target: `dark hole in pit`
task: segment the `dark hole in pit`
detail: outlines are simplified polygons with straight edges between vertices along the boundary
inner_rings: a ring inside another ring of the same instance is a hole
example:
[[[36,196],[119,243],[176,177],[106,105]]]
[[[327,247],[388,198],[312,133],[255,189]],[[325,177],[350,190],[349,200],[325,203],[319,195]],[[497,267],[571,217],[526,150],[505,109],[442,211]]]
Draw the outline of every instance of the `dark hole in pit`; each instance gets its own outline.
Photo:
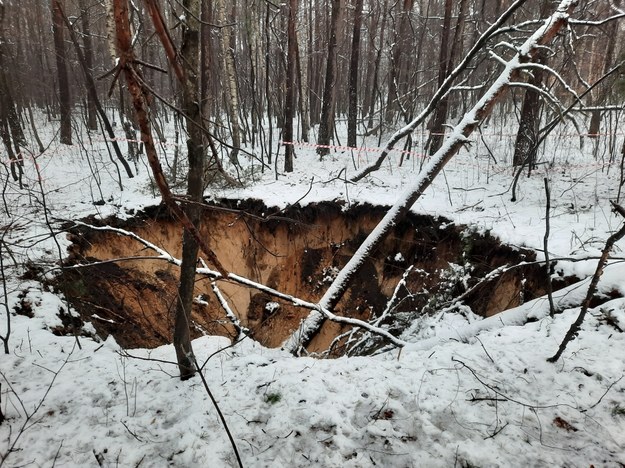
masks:
[[[226,269],[300,298],[316,302],[321,297],[336,274],[387,211],[386,206],[356,205],[348,209],[331,202],[292,207],[279,211],[256,200],[225,200],[205,211],[202,232]],[[535,260],[532,252],[504,245],[487,233],[473,233],[464,226],[455,226],[447,219],[411,214],[405,220],[397,224],[379,249],[369,257],[335,312],[341,315],[367,320],[383,310],[396,285],[408,267],[413,266],[404,287],[399,290],[395,314],[431,311],[477,283],[496,267]],[[84,319],[90,321],[102,337],[113,334],[123,347],[152,347],[171,342],[172,314],[178,275],[177,267],[161,261],[128,258],[155,255],[133,239],[111,232],[74,228],[72,232],[70,263],[94,263],[87,267],[67,271],[58,284]],[[234,311],[256,340],[269,347],[279,346],[309,312],[254,290],[223,282],[218,285]],[[464,303],[478,314],[489,316],[546,293],[544,267],[530,263],[483,283],[464,299]],[[130,220],[109,219],[104,221],[88,220],[91,224],[108,225],[132,231],[180,258],[182,228],[159,206],[147,209]],[[197,276],[196,295],[203,300],[195,306],[192,317],[194,337],[205,333],[233,336],[234,331],[217,302],[207,279]],[[310,351],[325,350],[335,337],[348,329],[336,323],[327,323],[309,346]],[[116,263],[96,263],[115,258],[127,259]]]

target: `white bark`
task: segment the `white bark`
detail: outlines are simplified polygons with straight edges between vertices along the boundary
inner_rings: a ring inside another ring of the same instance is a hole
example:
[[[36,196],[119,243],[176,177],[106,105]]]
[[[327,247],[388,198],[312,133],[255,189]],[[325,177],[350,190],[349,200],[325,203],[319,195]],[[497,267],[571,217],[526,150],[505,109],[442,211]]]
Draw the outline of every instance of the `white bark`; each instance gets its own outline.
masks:
[[[563,0],[555,11],[529,39],[519,48],[519,52],[509,61],[497,79],[483,96],[456,126],[413,183],[406,190],[362,244],[335,279],[319,302],[320,311],[314,310],[301,324],[288,340],[283,344],[283,348],[292,353],[298,353],[301,347],[319,330],[325,319],[325,314],[320,310],[331,310],[341,298],[350,282],[366,259],[371,254],[396,223],[412,206],[456,152],[468,141],[468,137],[480,121],[487,116],[497,100],[503,93],[527,61],[531,59],[538,47],[548,42],[566,23],[573,9],[578,4],[577,0]]]

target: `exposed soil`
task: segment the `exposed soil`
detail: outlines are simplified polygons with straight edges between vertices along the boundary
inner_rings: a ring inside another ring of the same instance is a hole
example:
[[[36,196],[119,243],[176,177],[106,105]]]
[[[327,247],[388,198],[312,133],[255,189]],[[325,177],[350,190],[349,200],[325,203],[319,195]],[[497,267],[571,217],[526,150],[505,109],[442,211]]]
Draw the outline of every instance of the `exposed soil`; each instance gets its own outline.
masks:
[[[357,205],[348,209],[331,202],[292,207],[280,212],[257,201],[226,201],[206,209],[202,231],[227,270],[304,299],[315,301],[321,297],[331,280],[385,213],[386,207]],[[444,219],[411,214],[406,220],[398,224],[380,247],[367,261],[336,310],[337,314],[364,319],[382,311],[395,286],[410,265],[414,266],[401,293],[396,312],[419,311],[426,313],[463,292],[495,268],[534,260],[534,253],[503,245],[492,236],[469,232],[465,226],[456,226]],[[157,260],[127,258],[155,255],[133,240],[119,234],[82,228],[73,230],[70,263],[88,263],[119,258],[123,261],[96,264],[67,272],[59,285],[85,319],[92,322],[101,336],[111,334],[124,347],[152,347],[171,342],[177,267]],[[231,307],[257,340],[268,346],[279,346],[309,313],[257,291],[226,282],[219,282],[220,287]],[[464,300],[475,312],[488,317],[545,293],[545,268],[530,263],[484,283]],[[104,222],[89,219],[92,224],[105,224],[130,230],[180,258],[182,228],[160,206],[148,209],[131,220],[108,219]],[[234,331],[217,302],[206,278],[198,277],[196,292],[208,305],[196,305],[192,315],[196,336],[203,333],[233,335]],[[327,323],[309,346],[310,351],[325,350],[334,337],[346,330],[336,323]]]

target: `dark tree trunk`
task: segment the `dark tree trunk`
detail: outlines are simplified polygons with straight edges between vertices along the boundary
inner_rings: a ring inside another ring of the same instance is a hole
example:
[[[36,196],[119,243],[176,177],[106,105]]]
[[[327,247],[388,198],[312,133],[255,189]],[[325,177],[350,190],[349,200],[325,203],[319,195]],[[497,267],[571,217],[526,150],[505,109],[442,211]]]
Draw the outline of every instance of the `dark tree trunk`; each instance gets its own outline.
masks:
[[[384,45],[385,31],[387,20],[387,16],[388,0],[385,0],[381,14],[382,16],[380,31],[379,45],[377,51],[373,67],[373,74],[371,88],[368,104],[364,106],[369,117],[367,128],[369,129],[373,128],[373,120],[375,109],[376,98],[379,93],[379,73]]]
[[[521,115],[514,148],[513,162],[513,166],[528,165],[531,167],[535,164],[538,148],[537,144],[539,136],[540,117],[542,106],[542,100],[538,91],[527,87],[525,94],[521,110]],[[532,75],[528,83],[533,86],[541,88],[544,76],[544,72],[539,69],[532,69]],[[543,53],[539,53],[537,57],[537,63],[545,64],[545,58]]]
[[[395,38],[392,49],[391,58],[391,67],[389,77],[389,90],[387,102],[386,117],[386,123],[392,122],[399,109],[399,91],[398,82],[401,76],[402,60],[403,51],[407,37],[407,31],[409,23],[409,16],[413,6],[413,0],[404,0],[401,14],[399,19],[399,23],[395,34]]]
[[[349,79],[349,99],[348,122],[348,134],[347,145],[353,147],[357,146],[357,129],[358,107],[358,87],[359,69],[360,45],[362,18],[362,14],[363,0],[355,0],[354,11],[354,24],[350,62]]]
[[[86,0],[80,0],[80,4],[82,21],[84,56],[85,63],[91,75],[93,76],[93,65],[94,61],[93,54],[93,48],[90,27],[89,13]],[[92,95],[92,93],[87,92],[87,128],[91,131],[97,131],[98,127],[97,122],[97,116],[96,105]]]
[[[295,26],[297,11],[297,0],[290,0],[288,10],[287,39],[288,43],[286,71],[286,92],[283,133],[284,133],[285,162],[284,169],[287,172],[293,172],[294,146],[294,139],[293,124],[295,109],[295,89],[296,85],[295,80],[296,56],[296,30]]]
[[[52,28],[53,32],[59,91],[60,119],[60,142],[64,144],[72,145],[71,114],[71,101],[67,69],[63,29],[62,5],[60,0],[51,0]]]
[[[83,54],[72,26],[59,3],[57,4],[60,17],[68,29],[71,41],[74,47],[80,65],[82,70],[87,91],[110,139],[117,158],[124,168],[129,178],[134,177],[130,166],[123,156],[115,137],[114,132],[107,115],[98,98],[96,88],[95,82]]]
[[[613,21],[607,25],[607,45],[604,58],[603,70],[603,74],[606,74],[612,66],[613,62],[612,57],[614,53],[618,31],[618,21]],[[591,118],[588,132],[590,137],[596,138],[600,136],[602,112],[599,110],[594,110],[591,114]],[[609,87],[605,86],[601,86],[597,95],[594,100],[594,105],[599,106],[605,102],[609,92]]]
[[[5,12],[5,8],[4,4],[0,3],[0,137],[3,142],[10,161],[10,168],[12,177],[15,181],[19,181],[21,187],[21,179],[23,171],[22,167],[23,163],[21,156],[20,145],[25,147],[26,143],[17,112],[6,72],[6,66],[5,47],[6,41],[4,25]]]
[[[443,28],[441,43],[440,62],[438,78],[438,86],[440,87],[445,79],[452,70],[459,54],[462,49],[462,37],[466,16],[467,0],[462,0],[459,5],[459,12],[453,39],[450,45],[452,6],[453,2],[446,0]],[[446,95],[440,101],[433,116],[429,146],[429,151],[432,156],[440,148],[444,139],[444,125],[447,119],[449,111],[449,99]]]
[[[331,21],[326,70],[320,124],[317,144],[321,146],[317,148],[317,153],[322,157],[328,154],[330,150],[326,147],[330,144],[330,139],[333,129],[334,111],[336,96],[336,85],[337,47],[338,30],[342,11],[342,0],[332,0],[332,4]]]
[[[513,165],[518,166],[527,164],[531,167],[535,164],[538,148],[537,144],[539,137],[540,118],[542,106],[542,100],[540,94],[534,88],[541,89],[545,73],[542,69],[534,68],[528,82],[532,87],[526,89],[522,106],[520,119],[515,144],[513,159]],[[546,57],[544,51],[539,51],[536,56],[535,62],[542,65],[546,64]],[[540,16],[544,18],[548,13],[550,1],[544,1],[541,5]]]
[[[183,91],[183,109],[186,115],[188,162],[189,166],[187,178],[187,194],[189,199],[201,203],[204,189],[204,154],[202,130],[194,122],[202,122],[200,108],[197,104],[200,100],[199,92],[200,34],[200,25],[196,18],[201,17],[200,0],[184,0],[183,5],[190,12],[183,30],[183,43],[180,52],[186,80],[182,83]],[[174,343],[182,381],[195,375],[194,359],[190,336],[191,318],[199,245],[192,234],[185,230],[183,234],[182,259],[174,328]],[[190,203],[185,209],[187,216],[197,229],[201,229],[201,207]]]

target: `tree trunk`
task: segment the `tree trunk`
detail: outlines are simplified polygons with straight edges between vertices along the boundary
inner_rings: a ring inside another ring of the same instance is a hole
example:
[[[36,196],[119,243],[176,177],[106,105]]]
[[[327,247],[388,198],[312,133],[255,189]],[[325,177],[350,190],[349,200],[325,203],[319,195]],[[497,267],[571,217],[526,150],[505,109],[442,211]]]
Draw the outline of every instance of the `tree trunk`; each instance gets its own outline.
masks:
[[[528,165],[531,167],[535,164],[538,148],[537,144],[539,137],[540,116],[542,107],[542,100],[539,92],[530,88],[526,88],[521,111],[519,126],[515,142],[513,161],[513,166]],[[533,74],[528,83],[533,86],[539,88],[542,86],[544,75],[543,71],[539,69],[532,69]],[[538,55],[537,62],[542,64],[546,61],[543,53],[541,51]]]
[[[379,44],[376,55],[373,68],[373,74],[371,88],[371,93],[369,93],[369,105],[364,106],[369,117],[367,128],[372,130],[373,126],[373,122],[376,98],[379,93],[379,73],[382,56],[382,52],[384,48],[385,31],[387,20],[387,16],[388,0],[385,0],[381,14],[382,16],[382,24],[380,30]]]
[[[85,85],[97,112],[110,139],[116,155],[118,159],[124,168],[129,178],[134,177],[130,166],[123,156],[116,140],[114,132],[107,115],[98,98],[96,88],[95,82],[83,54],[72,26],[59,3],[57,3],[58,9],[61,19],[65,24],[68,29],[71,41],[73,45],[84,76]]]
[[[189,13],[185,22],[183,32],[183,41],[180,53],[186,80],[182,83],[183,99],[182,107],[186,117],[188,162],[187,193],[189,199],[201,203],[204,190],[204,149],[202,132],[194,122],[201,122],[199,83],[200,45],[200,24],[198,20],[201,14],[200,0],[183,0],[183,6]],[[174,343],[182,381],[195,375],[193,352],[190,337],[191,318],[197,261],[199,247],[193,235],[185,230],[183,234],[182,259],[174,328]],[[198,230],[201,228],[201,208],[193,203],[184,207],[188,217]]]
[[[438,81],[438,86],[440,87],[449,73],[453,70],[454,65],[457,61],[456,58],[462,50],[462,37],[466,15],[466,11],[468,4],[467,0],[461,0],[459,7],[459,14],[451,46],[449,44],[449,40],[451,32],[450,28],[452,11],[452,1],[446,0],[441,45]],[[430,155],[433,155],[442,145],[444,138],[444,125],[448,117],[449,101],[448,96],[444,96],[440,101],[433,116],[430,136],[429,149]]]
[[[86,0],[80,0],[80,5],[82,21],[84,56],[86,65],[91,74],[93,75],[93,49],[90,28],[89,13]],[[91,94],[92,93],[87,93],[87,128],[91,131],[97,131],[98,128],[97,121],[96,105]]]
[[[300,47],[300,41],[296,32],[296,50],[297,72],[297,76],[299,92],[299,105],[301,125],[301,139],[305,142],[309,142],[310,120],[309,91],[308,82],[308,60],[301,60]]]
[[[23,133],[6,73],[6,55],[5,47],[6,41],[4,25],[5,12],[5,8],[4,4],[0,3],[0,138],[2,139],[10,161],[10,170],[14,181],[19,181],[21,186],[21,179],[23,171],[22,167],[23,163],[21,155],[20,145],[25,146],[26,142]]]
[[[605,51],[603,67],[603,74],[606,74],[610,69],[613,63],[612,57],[614,53],[618,31],[618,21],[613,21],[607,25],[607,46]],[[600,110],[595,110],[591,112],[591,117],[588,134],[592,138],[597,138],[600,136],[601,126],[601,120],[602,114]],[[601,86],[592,103],[596,106],[601,106],[605,101],[609,92],[609,87],[605,86]]]
[[[350,62],[349,79],[349,99],[348,122],[348,131],[347,146],[356,147],[357,143],[357,129],[358,107],[358,85],[359,71],[360,43],[362,19],[362,14],[363,0],[355,0],[354,11],[354,24]]]
[[[331,311],[337,306],[360,269],[368,258],[380,245],[390,231],[409,211],[411,207],[420,197],[455,154],[467,143],[469,136],[484,118],[488,116],[496,103],[507,90],[509,83],[517,79],[523,64],[534,57],[538,50],[552,39],[568,22],[569,17],[577,2],[562,0],[556,12],[545,24],[549,26],[531,36],[519,49],[528,51],[523,57],[517,55],[508,62],[505,68],[482,97],[455,127],[453,133],[454,137],[447,140],[444,144],[423,169],[420,174],[392,207],[364,241],[333,281],[319,302],[319,310],[314,311],[300,323],[298,328],[283,345],[283,349],[293,353],[298,353],[302,346],[306,346],[321,328],[326,318],[322,310]],[[394,134],[385,147],[392,148],[397,139],[407,135],[415,128],[410,124]]]
[[[238,165],[238,155],[241,145],[241,130],[239,120],[239,100],[234,57],[235,52],[233,48],[235,41],[235,37],[232,32],[232,26],[226,25],[228,21],[226,13],[226,0],[220,0],[219,5],[219,18],[220,24],[226,26],[221,29],[221,42],[225,75],[227,107],[228,113],[230,119],[232,138],[232,144],[233,148],[229,156],[230,160],[232,164]],[[232,8],[236,8],[233,3]]]
[[[287,53],[286,76],[286,93],[283,131],[285,144],[285,163],[284,168],[285,172],[293,172],[294,146],[294,139],[293,124],[295,109],[295,90],[296,84],[295,79],[296,57],[296,30],[297,0],[289,0],[287,32],[288,49]]]
[[[528,82],[533,87],[526,89],[522,106],[520,119],[515,144],[513,158],[513,166],[518,166],[527,164],[531,167],[535,164],[538,149],[537,144],[539,137],[540,118],[542,106],[542,100],[540,94],[534,88],[541,89],[545,73],[542,69],[536,68],[531,70],[532,74]],[[540,12],[541,17],[547,16],[550,2],[545,0],[541,5]],[[542,65],[546,64],[546,56],[543,51],[539,51],[536,56],[536,62]]]
[[[330,32],[326,69],[320,124],[317,144],[321,146],[316,149],[321,158],[329,153],[328,147],[333,128],[333,118],[336,95],[336,88],[337,44],[338,30],[342,14],[342,0],[332,0],[332,6]]]
[[[67,69],[63,29],[63,20],[61,11],[62,5],[62,0],[51,0],[52,27],[57,68],[57,73],[59,92],[60,118],[60,142],[63,144],[72,145],[71,115],[71,101]]]
[[[407,30],[409,22],[409,16],[413,6],[413,0],[404,0],[401,14],[395,35],[395,39],[392,47],[391,60],[391,68],[389,74],[389,89],[387,103],[386,115],[385,119],[387,123],[391,123],[400,108],[399,97],[399,78],[401,75],[402,59],[403,51],[407,37]]]

